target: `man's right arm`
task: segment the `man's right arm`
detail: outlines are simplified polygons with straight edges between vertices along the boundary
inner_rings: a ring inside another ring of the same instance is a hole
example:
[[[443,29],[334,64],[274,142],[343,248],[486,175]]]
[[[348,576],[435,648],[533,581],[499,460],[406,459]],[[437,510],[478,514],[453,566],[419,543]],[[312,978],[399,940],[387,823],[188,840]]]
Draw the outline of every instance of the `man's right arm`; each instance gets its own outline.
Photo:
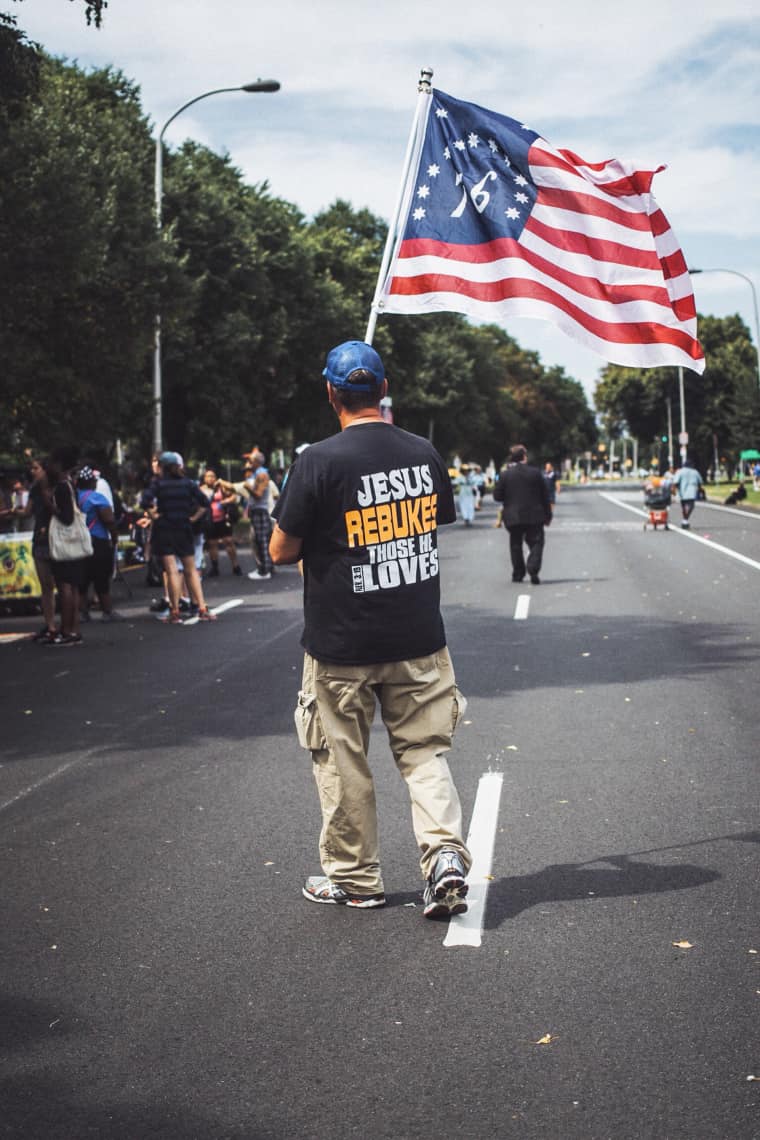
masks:
[[[303,540],[299,537],[288,534],[280,528],[279,524],[275,522],[269,545],[269,551],[272,561],[277,565],[284,565],[297,563],[302,557]]]

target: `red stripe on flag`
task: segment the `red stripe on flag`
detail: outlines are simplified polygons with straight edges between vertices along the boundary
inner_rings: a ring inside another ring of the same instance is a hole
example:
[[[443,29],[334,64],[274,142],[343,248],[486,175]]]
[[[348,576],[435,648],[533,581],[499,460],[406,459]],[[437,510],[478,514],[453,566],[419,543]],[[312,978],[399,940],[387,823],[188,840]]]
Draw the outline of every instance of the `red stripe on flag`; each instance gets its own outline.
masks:
[[[536,204],[546,207],[572,211],[585,216],[597,217],[640,232],[651,232],[651,228],[646,214],[623,210],[613,202],[608,202],[570,187],[562,189],[541,186]]]
[[[650,270],[660,270],[660,261],[655,251],[636,249],[619,243],[591,237],[585,234],[573,232],[549,226],[531,216],[526,224],[525,229],[558,249],[587,256],[600,263],[613,263],[634,268]]]
[[[566,170],[598,186],[607,193],[619,196],[639,196],[649,194],[654,174],[665,168],[661,166],[654,171],[638,171],[622,172],[619,164],[615,159],[596,164],[587,162],[569,150],[544,149],[534,143],[529,150],[529,161],[531,166],[538,167],[543,166]],[[611,176],[608,180],[589,177],[584,171],[608,172]]]
[[[597,319],[558,293],[538,283],[519,278],[511,278],[488,283],[474,282],[459,277],[439,274],[422,274],[412,278],[392,278],[387,292],[391,295],[418,296],[428,294],[452,293],[467,296],[478,302],[486,304],[512,299],[531,299],[562,311],[579,326],[609,344],[648,345],[666,342],[679,348],[694,359],[701,359],[699,344],[683,330],[655,322],[609,322]]]
[[[499,239],[476,246],[454,246],[430,240],[424,241],[403,241],[399,251],[398,264],[410,258],[424,256],[455,260],[460,263],[479,265],[509,258],[528,264],[543,274],[585,296],[609,304],[618,304],[640,301],[671,307],[670,295],[663,284],[631,283],[605,284],[596,276],[570,270],[511,239]],[[491,257],[483,256],[490,251]]]

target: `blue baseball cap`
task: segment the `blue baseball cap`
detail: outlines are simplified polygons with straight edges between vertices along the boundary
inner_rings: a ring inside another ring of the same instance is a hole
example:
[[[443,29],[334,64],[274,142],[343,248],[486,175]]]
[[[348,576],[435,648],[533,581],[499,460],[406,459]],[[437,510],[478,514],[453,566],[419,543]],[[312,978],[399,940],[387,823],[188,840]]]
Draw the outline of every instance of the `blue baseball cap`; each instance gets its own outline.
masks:
[[[379,354],[367,343],[354,340],[345,342],[332,349],[327,356],[325,369],[322,374],[335,388],[360,392],[371,392],[381,385],[385,377],[385,370]],[[350,378],[353,373],[360,370],[365,370],[375,377],[376,384],[366,384],[351,383]]]
[[[182,466],[182,460],[178,453],[171,451],[163,451],[158,458],[158,462],[162,465],[168,466],[171,465]]]

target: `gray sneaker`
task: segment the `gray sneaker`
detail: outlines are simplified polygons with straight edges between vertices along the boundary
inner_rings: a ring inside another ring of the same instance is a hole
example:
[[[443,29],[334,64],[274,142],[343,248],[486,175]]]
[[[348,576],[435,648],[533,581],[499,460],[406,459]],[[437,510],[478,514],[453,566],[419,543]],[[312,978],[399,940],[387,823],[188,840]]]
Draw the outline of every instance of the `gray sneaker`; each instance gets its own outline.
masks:
[[[431,918],[448,917],[466,912],[469,906],[465,900],[468,889],[464,865],[459,853],[451,849],[442,849],[437,858],[433,870],[424,889],[424,917]]]
[[[384,894],[362,895],[351,893],[325,876],[310,876],[301,890],[305,898],[318,903],[344,905],[349,907],[365,909],[381,907],[385,905],[386,901]]]

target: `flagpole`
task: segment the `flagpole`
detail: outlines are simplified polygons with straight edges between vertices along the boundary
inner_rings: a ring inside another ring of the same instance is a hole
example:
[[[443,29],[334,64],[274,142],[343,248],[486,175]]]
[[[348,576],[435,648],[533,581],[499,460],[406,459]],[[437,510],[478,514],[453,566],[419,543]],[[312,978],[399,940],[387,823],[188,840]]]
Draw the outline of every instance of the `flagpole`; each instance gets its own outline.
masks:
[[[389,228],[365,337],[366,343],[371,344],[374,336],[378,313],[378,306],[397,236],[398,225],[407,194],[407,183],[411,167],[416,157],[420,135],[420,125],[425,117],[429,105],[428,100],[432,92],[433,68],[422,68],[418,85],[418,98],[403,165],[402,174],[398,194]]]

